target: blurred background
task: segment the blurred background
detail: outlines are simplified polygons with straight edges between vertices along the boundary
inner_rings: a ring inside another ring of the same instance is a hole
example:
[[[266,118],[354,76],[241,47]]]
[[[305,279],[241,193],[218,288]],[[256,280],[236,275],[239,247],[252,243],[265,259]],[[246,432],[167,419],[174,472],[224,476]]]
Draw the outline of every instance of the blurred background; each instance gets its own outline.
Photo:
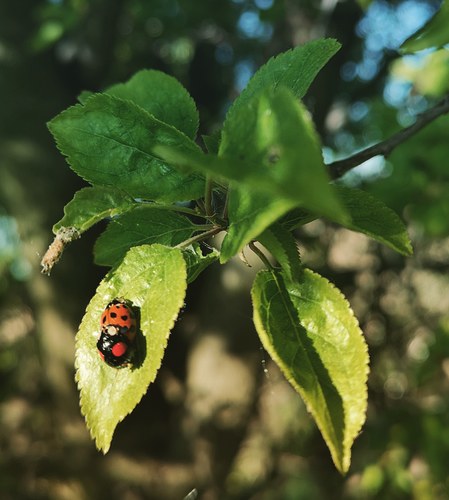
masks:
[[[443,49],[400,58],[397,48],[435,12],[440,2],[420,0],[387,1],[201,0],[2,0],[0,7],[0,499],[110,500],[181,499],[196,487],[202,500],[229,499],[449,499],[449,221],[448,118],[440,118],[385,159],[373,159],[346,175],[345,181],[374,193],[407,220],[416,254],[408,260],[358,234],[318,221],[306,226],[297,234],[304,262],[333,281],[349,298],[366,336],[371,356],[368,420],[354,446],[351,470],[341,478],[310,415],[261,347],[251,321],[249,291],[256,267],[249,269],[239,261],[210,268],[189,288],[186,306],[172,334],[159,376],[137,408],[118,428],[108,455],[97,452],[80,414],[74,376],[74,336],[86,306],[107,269],[92,264],[92,245],[104,226],[95,227],[68,248],[49,278],[40,274],[39,262],[52,238],[51,228],[82,181],[69,169],[46,128],[46,122],[75,101],[81,90],[97,90],[126,79],[142,67],[162,70],[176,77],[189,89],[201,112],[201,133],[210,133],[219,126],[229,105],[255,71],[269,56],[323,35],[337,38],[344,46],[319,75],[306,99],[324,143],[327,162],[383,139],[406,125],[449,90],[449,52]]]

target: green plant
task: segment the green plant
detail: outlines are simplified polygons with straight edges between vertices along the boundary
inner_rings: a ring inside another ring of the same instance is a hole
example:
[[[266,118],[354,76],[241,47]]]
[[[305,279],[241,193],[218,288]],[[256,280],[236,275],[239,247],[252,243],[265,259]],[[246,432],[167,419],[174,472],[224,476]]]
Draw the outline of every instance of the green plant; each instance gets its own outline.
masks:
[[[337,41],[326,39],[312,42],[272,58],[255,75],[230,108],[220,132],[203,138],[207,153],[197,145],[198,111],[188,92],[174,78],[157,71],[141,71],[124,84],[115,85],[101,93],[82,93],[80,103],[62,112],[49,123],[49,129],[73,170],[92,185],[78,191],[65,209],[65,215],[53,228],[56,238],[43,260],[44,272],[49,272],[66,245],[103,218],[112,219],[94,247],[96,263],[111,267],[88,306],[76,337],[76,376],[81,396],[81,408],[97,447],[107,453],[116,425],[135,407],[159,371],[168,337],[184,300],[187,285],[213,262],[225,263],[248,245],[261,259],[266,268],[257,274],[252,290],[255,325],[263,345],[308,406],[327,444],[336,467],[344,474],[350,466],[350,449],[364,422],[367,403],[368,356],[366,343],[348,302],[330,282],[302,265],[292,230],[320,216],[372,237],[406,256],[413,252],[404,226],[395,213],[369,194],[333,183],[324,164],[319,140],[307,110],[300,100],[319,71],[340,47]],[[100,316],[107,303],[115,297],[123,297],[139,309],[141,337],[138,342],[139,362],[120,370],[105,365],[96,352]],[[220,251],[202,252],[201,243],[219,232],[226,232]],[[265,251],[269,252],[278,264],[272,265]]]

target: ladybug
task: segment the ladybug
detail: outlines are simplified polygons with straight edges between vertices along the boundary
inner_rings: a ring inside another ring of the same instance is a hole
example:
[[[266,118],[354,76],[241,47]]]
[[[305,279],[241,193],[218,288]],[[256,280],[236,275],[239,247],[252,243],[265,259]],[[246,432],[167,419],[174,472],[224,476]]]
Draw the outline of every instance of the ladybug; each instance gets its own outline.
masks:
[[[136,321],[134,312],[128,304],[124,300],[118,299],[113,299],[106,307],[101,316],[101,325],[102,329],[111,326],[115,326],[120,332],[127,333],[134,339],[136,332]]]
[[[106,307],[101,316],[101,331],[100,336],[97,342],[97,348],[101,357],[109,366],[116,367],[122,367],[127,365],[132,359],[134,348],[134,344],[137,328],[137,324],[135,315],[132,309],[124,300],[118,299],[114,299]]]
[[[109,366],[116,367],[125,367],[131,360],[133,352],[133,347],[132,343],[127,335],[119,332],[111,334],[106,330],[102,331],[97,343],[97,348],[101,357]]]

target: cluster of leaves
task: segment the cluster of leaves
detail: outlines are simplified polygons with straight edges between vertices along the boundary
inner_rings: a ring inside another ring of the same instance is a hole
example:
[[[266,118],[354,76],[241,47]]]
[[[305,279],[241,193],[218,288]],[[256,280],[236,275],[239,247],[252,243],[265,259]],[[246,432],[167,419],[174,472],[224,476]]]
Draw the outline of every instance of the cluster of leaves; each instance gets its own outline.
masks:
[[[305,402],[329,448],[336,467],[343,473],[349,469],[351,446],[366,419],[368,356],[362,333],[346,299],[330,282],[302,265],[292,230],[320,216],[372,237],[404,255],[412,253],[405,227],[395,213],[366,192],[332,184],[323,162],[320,143],[307,110],[300,101],[318,72],[340,47],[334,39],[316,40],[276,56],[258,70],[229,110],[220,133],[203,138],[207,153],[197,145],[198,113],[194,102],[178,81],[158,71],[141,71],[124,84],[115,85],[101,93],[80,95],[80,103],[59,114],[48,126],[73,170],[92,185],[80,190],[65,208],[65,217],[54,226],[55,235],[72,227],[78,236],[102,219],[110,219],[108,227],[95,244],[95,260],[100,265],[113,266],[99,286],[86,311],[76,339],[77,380],[81,395],[81,408],[98,448],[107,452],[116,425],[135,407],[158,372],[170,332],[183,303],[187,285],[214,261],[224,263],[248,246],[260,256],[267,268],[257,273],[252,290],[254,322],[263,345]],[[137,360],[128,368],[114,369],[102,362],[96,351],[100,314],[113,297],[124,297],[140,311],[140,331]],[[202,252],[201,242],[220,231],[226,233],[220,250]],[[278,265],[274,267],[256,242],[269,251]]]

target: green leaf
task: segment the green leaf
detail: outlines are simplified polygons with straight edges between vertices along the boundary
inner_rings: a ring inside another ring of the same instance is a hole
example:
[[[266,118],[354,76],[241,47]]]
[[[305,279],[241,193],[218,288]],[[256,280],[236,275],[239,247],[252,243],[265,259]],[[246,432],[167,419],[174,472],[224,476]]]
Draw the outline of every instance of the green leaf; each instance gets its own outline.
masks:
[[[141,70],[132,76],[130,80],[125,83],[117,84],[107,89],[104,93],[123,99],[130,100],[147,111],[157,119],[172,126],[186,134],[190,138],[194,139],[197,133],[199,121],[199,116],[195,103],[187,91],[178,80],[162,72],[154,70]]]
[[[321,214],[327,214],[344,219],[344,212],[332,187],[323,161],[320,142],[307,109],[285,88],[281,87],[274,91],[264,93],[257,99],[251,101],[247,107],[241,107],[242,115],[240,120],[226,137],[227,145],[233,156],[257,165],[258,184],[266,183],[277,186],[287,196],[301,206]],[[221,144],[225,143],[224,136]],[[255,182],[251,175],[251,182]]]
[[[108,187],[97,186],[84,188],[76,192],[74,197],[64,208],[64,217],[52,227],[55,234],[62,227],[73,227],[77,229],[78,233],[82,233],[101,220],[107,217],[111,217],[122,213],[132,208],[136,203],[129,195],[117,189]]]
[[[252,100],[242,112],[241,120],[228,141],[233,147],[233,158],[216,157],[189,150],[181,151],[172,147],[158,146],[154,149],[162,157],[180,167],[196,169],[216,177],[245,184],[248,189],[264,191],[274,196],[284,198],[321,215],[328,215],[343,221],[346,216],[332,186],[323,162],[320,143],[307,110],[286,88],[281,87],[274,91],[265,92],[256,99]]]
[[[346,214],[335,193],[326,172],[322,157],[320,145],[307,111],[292,95],[286,88],[279,89],[262,94],[259,99],[252,100],[246,108],[242,107],[242,119],[232,136],[228,136],[228,140],[232,142],[233,152],[239,160],[246,161],[249,166],[255,165],[254,173],[250,167],[245,170],[236,163],[230,163],[236,172],[233,176],[244,182],[238,185],[233,185],[229,195],[229,231],[223,243],[220,260],[224,262],[241,250],[243,246],[256,237],[265,229],[295,206],[300,206],[321,214],[325,214],[342,221],[346,221]]]
[[[168,246],[174,246],[186,240],[197,230],[195,225],[187,218],[176,213],[169,209],[150,205],[143,205],[135,208],[127,212],[120,217],[111,221],[107,228],[97,240],[94,248],[95,264],[109,266],[113,265],[122,258],[130,248],[137,245],[158,243]]]
[[[364,422],[367,405],[367,388],[368,360],[367,347],[357,322],[348,303],[341,293],[324,278],[305,269],[300,282],[285,281],[278,271],[262,271],[258,273],[252,291],[255,325],[264,347],[283,372],[287,379],[302,397],[314,418],[329,449],[336,467],[344,474],[350,466],[350,449]]]
[[[341,45],[335,39],[319,39],[307,43],[273,57],[255,73],[244,90],[234,102],[227,114],[223,129],[224,139],[229,133],[233,134],[242,116],[242,110],[245,106],[255,95],[264,90],[281,86],[287,87],[298,98],[302,98],[320,70],[339,49]],[[226,139],[220,147],[221,154],[231,153]]]
[[[77,98],[78,102],[82,104],[85,104],[88,98],[95,94],[94,92],[86,90],[82,91],[81,92]]]
[[[412,53],[417,51],[434,47],[440,48],[449,43],[449,0],[443,0],[439,11],[416,33],[409,38],[402,44],[401,49],[402,53]]]
[[[76,378],[80,392],[81,410],[98,448],[106,453],[109,448],[115,428],[135,407],[147,390],[149,384],[153,382],[160,366],[169,335],[184,301],[186,289],[186,274],[185,263],[180,249],[172,249],[158,245],[144,245],[130,250],[121,264],[106,275],[88,306],[76,338]],[[124,298],[132,303],[139,312],[141,334],[137,337],[138,362],[129,367],[118,369],[109,366],[100,359],[96,348],[96,344],[100,329],[100,316],[108,302],[117,297]]]
[[[279,223],[275,223],[268,228],[258,237],[258,241],[267,248],[280,265],[287,278],[291,281],[296,281],[300,280],[303,271],[300,259],[299,250],[296,241],[291,232],[287,230]]]
[[[382,201],[368,193],[358,189],[341,186],[336,186],[340,198],[351,218],[350,222],[341,224],[351,230],[362,233],[386,245],[399,253],[407,256],[412,255],[413,251],[411,243],[405,225],[394,211],[385,205]]]
[[[369,7],[373,0],[357,0],[357,2],[360,6],[361,8],[365,10]]]
[[[274,197],[267,193],[256,191],[245,186],[238,186],[234,184],[230,185],[229,203],[229,218],[231,222],[227,233],[222,243],[220,255],[220,262],[224,263],[242,250],[244,246],[257,237],[269,226],[294,206],[294,202],[285,199],[281,197]]]
[[[340,185],[336,185],[335,188],[341,201],[350,217],[348,221],[340,222],[342,226],[354,231],[362,233],[406,256],[412,255],[413,251],[406,227],[397,214],[380,200],[368,193],[358,189],[350,188]],[[294,209],[285,216],[281,221],[286,229],[292,230],[317,218],[317,217],[310,213],[301,209]]]
[[[228,143],[232,146],[233,154],[243,160],[247,159],[259,165],[257,175],[269,184],[278,186],[283,193],[299,205],[322,214],[333,214],[343,216],[343,211],[333,190],[323,162],[320,142],[307,109],[285,88],[281,87],[274,91],[262,94],[258,99],[249,102],[247,118],[239,123],[227,136]]]
[[[217,154],[219,149],[221,138],[221,131],[220,129],[209,135],[202,135],[202,138],[208,152],[209,153],[213,154]]]
[[[158,120],[134,103],[103,94],[95,94],[86,101],[84,106],[79,104],[69,108],[53,119],[48,125],[62,153],[67,156],[69,164],[76,173],[92,184],[117,187],[135,198],[143,198],[166,203],[177,201],[196,199],[202,195],[204,188],[204,179],[197,175],[185,175],[169,166],[151,153],[154,144],[168,144],[176,149],[192,151],[200,151],[194,142],[173,127]]]
[[[318,217],[310,212],[306,210],[299,208],[295,208],[289,212],[279,221],[286,229],[290,231],[317,219]]]
[[[219,257],[219,253],[216,249],[212,249],[210,253],[203,255],[200,245],[195,244],[188,248],[183,250],[183,256],[185,260],[186,264],[187,272],[187,283],[189,284],[195,280],[207,267],[213,263],[218,261]]]

